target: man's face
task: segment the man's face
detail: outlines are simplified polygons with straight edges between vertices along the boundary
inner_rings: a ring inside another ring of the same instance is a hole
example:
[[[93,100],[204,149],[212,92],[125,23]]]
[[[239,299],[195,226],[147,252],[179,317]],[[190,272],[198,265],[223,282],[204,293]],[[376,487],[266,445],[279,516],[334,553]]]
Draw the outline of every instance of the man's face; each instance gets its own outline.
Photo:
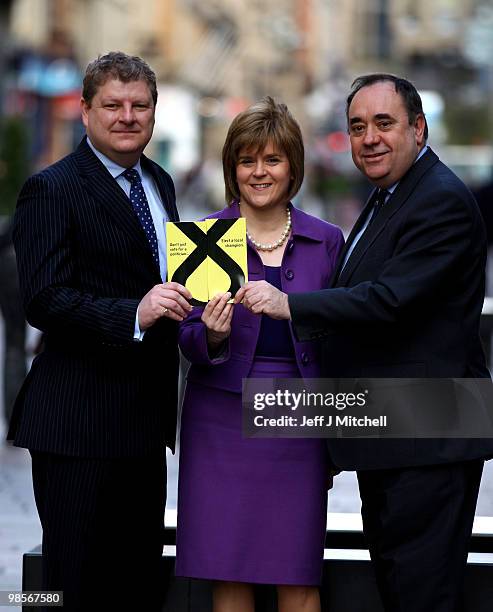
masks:
[[[152,136],[154,124],[155,108],[149,88],[146,82],[141,80],[125,83],[116,79],[110,79],[99,88],[90,103],[81,99],[82,119],[88,136],[95,148],[121,166],[130,167],[135,164]]]
[[[418,116],[413,125],[409,125],[409,118],[401,95],[395,91],[394,83],[385,81],[361,88],[355,95],[349,107],[348,122],[353,161],[358,168],[373,184],[386,189],[401,179],[414,162],[424,143],[424,133],[425,121],[422,115]]]

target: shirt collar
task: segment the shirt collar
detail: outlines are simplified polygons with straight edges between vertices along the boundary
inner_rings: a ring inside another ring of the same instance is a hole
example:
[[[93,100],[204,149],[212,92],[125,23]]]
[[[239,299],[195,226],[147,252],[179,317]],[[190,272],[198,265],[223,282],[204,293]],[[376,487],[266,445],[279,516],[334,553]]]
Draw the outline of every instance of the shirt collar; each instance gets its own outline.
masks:
[[[97,149],[94,146],[87,136],[87,142],[89,146],[98,159],[100,160],[109,172],[114,179],[118,178],[127,168],[121,166],[106,156]],[[142,181],[143,176],[140,162],[140,158],[133,167],[138,173]]]

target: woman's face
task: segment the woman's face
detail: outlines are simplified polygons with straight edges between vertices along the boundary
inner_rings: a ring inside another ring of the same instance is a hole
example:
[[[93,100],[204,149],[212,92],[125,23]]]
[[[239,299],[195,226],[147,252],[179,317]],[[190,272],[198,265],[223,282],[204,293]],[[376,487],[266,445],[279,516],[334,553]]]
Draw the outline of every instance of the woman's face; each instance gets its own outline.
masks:
[[[244,149],[240,150],[236,171],[236,177],[240,193],[240,203],[257,209],[264,208],[272,208],[278,206],[286,207],[288,200],[289,187],[292,180],[289,161],[283,151],[277,149],[270,141],[263,150]]]

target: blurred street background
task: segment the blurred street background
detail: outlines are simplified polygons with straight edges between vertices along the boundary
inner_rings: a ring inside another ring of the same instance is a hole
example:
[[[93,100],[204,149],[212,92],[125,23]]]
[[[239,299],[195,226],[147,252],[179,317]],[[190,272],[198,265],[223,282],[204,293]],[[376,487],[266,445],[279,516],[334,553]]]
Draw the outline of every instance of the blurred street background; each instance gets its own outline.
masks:
[[[31,329],[26,337],[16,290],[15,262],[9,236],[9,223],[20,186],[29,175],[72,151],[83,136],[79,107],[81,80],[86,64],[98,55],[114,49],[142,56],[158,74],[159,94],[154,135],[146,153],[167,169],[175,180],[178,204],[183,220],[197,219],[225,205],[220,152],[231,118],[267,93],[286,103],[303,128],[306,148],[306,179],[295,204],[350,231],[370,188],[352,164],[345,124],[345,97],[355,76],[368,72],[389,71],[406,76],[419,87],[430,129],[429,144],[476,193],[487,224],[489,239],[493,243],[493,2],[487,0],[234,0],[0,0],[0,332],[5,341],[0,353],[4,383],[0,435],[0,589],[20,588],[21,553],[40,542],[41,534],[33,501],[27,452],[4,444],[4,425],[27,364],[37,349],[38,336]],[[329,503],[330,512],[359,512],[359,500],[354,474],[338,475]],[[489,464],[483,481],[477,515],[493,516],[493,468]],[[169,508],[176,508],[176,460],[170,460]],[[489,272],[487,292],[493,296],[493,273]]]

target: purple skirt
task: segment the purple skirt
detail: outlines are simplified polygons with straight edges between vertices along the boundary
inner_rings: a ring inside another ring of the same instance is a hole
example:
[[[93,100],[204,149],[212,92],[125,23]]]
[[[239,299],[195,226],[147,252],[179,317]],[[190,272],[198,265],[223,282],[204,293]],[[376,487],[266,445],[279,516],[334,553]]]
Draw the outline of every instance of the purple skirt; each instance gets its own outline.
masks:
[[[254,583],[300,585],[319,585],[321,579],[327,508],[327,455],[324,439],[269,439],[243,438],[241,424],[241,395],[188,382],[183,408],[181,425],[178,500],[176,575],[197,578]],[[250,377],[300,377],[295,362],[258,358],[253,365]]]

